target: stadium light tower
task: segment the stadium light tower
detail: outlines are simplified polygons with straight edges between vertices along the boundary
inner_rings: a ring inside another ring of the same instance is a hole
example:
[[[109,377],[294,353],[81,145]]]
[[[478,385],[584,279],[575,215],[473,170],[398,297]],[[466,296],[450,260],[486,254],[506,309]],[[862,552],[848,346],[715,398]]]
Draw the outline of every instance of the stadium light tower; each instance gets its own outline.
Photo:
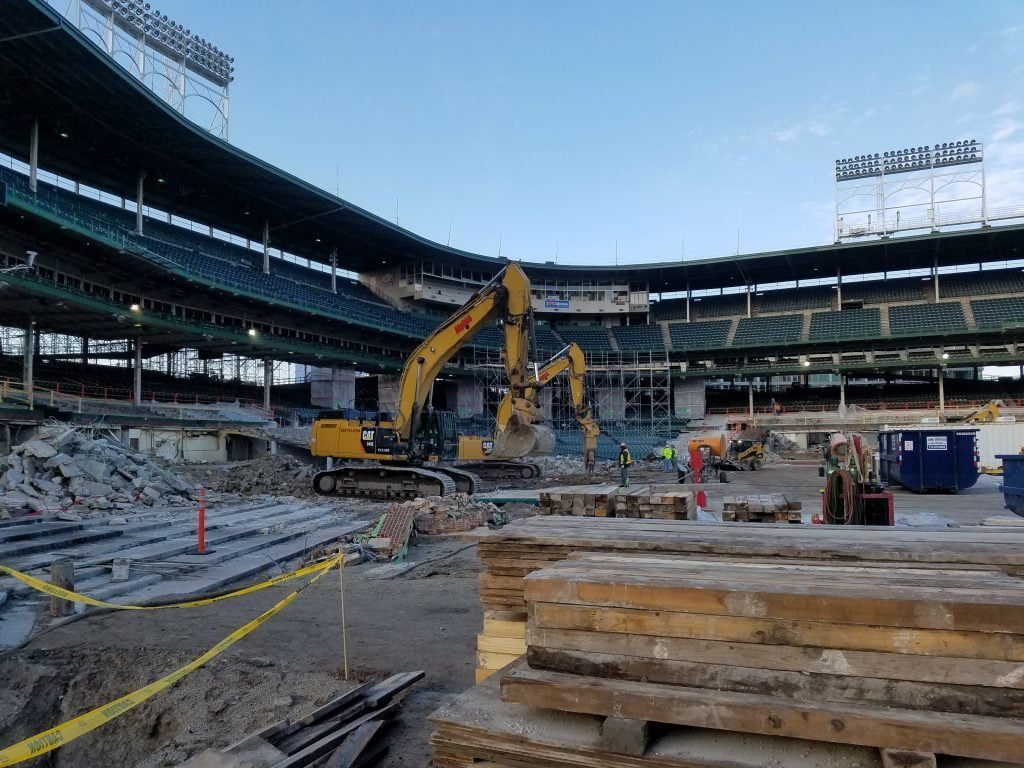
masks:
[[[113,59],[138,78],[179,112],[212,133],[225,139],[229,138],[229,87],[234,78],[234,59],[203,38],[141,0],[47,0]]]
[[[983,145],[975,140],[960,140],[837,159],[835,163],[835,241],[873,235],[887,236],[900,231],[923,229],[937,230],[941,227],[975,223],[987,224],[992,218],[1018,218],[1023,212],[1018,209],[994,212],[987,210],[986,201]]]

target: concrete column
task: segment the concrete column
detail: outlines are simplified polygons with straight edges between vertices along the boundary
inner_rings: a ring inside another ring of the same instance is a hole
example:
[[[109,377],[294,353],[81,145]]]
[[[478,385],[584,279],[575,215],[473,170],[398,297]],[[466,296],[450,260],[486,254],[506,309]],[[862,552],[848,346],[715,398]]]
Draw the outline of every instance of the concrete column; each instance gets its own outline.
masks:
[[[265,219],[263,229],[263,274],[270,274],[270,262],[269,245],[270,241],[269,230],[269,221]]]
[[[400,378],[398,374],[380,374],[377,376],[378,388],[378,410],[382,411],[393,412],[397,409]]]
[[[754,394],[753,379],[752,377],[748,383],[748,411],[750,420],[754,420]]]
[[[142,402],[142,343],[141,339],[137,338],[133,341],[134,351],[133,376],[134,381],[133,388],[133,401],[136,406],[141,406]]]
[[[83,366],[88,364],[89,351],[90,341],[88,337],[82,337],[82,353],[81,362]]]
[[[475,384],[472,380],[458,380],[455,384],[456,411],[461,418],[467,418],[484,412],[484,404],[483,389]]]
[[[841,411],[845,410],[846,404],[846,395],[845,390],[846,382],[846,378],[844,374],[840,373],[840,403],[839,407]]]
[[[337,248],[333,248],[331,255],[331,289],[333,293],[337,293]]]
[[[271,391],[273,379],[273,361],[269,359],[264,359],[263,406],[264,410],[270,410],[271,406]]]
[[[944,387],[944,369],[940,367],[937,370],[938,394],[939,406],[939,412],[940,416],[944,416],[945,412]]]
[[[37,192],[38,162],[39,138],[39,124],[37,118],[33,123],[30,136],[29,159],[29,188],[32,193]]]
[[[144,195],[144,181],[146,176],[145,171],[140,171],[138,178],[137,185],[136,206],[137,204],[136,219],[136,233],[143,234],[143,217]]]
[[[30,317],[25,328],[25,334],[23,360],[23,385],[26,397],[28,399],[30,408],[34,406],[34,360],[36,344],[35,324],[34,320]]]
[[[752,317],[752,298],[751,289],[750,285],[747,285],[746,293],[747,313],[748,318]]]
[[[841,311],[842,305],[842,278],[841,267],[837,266],[837,309]]]
[[[686,321],[689,322],[691,321],[691,299],[690,284],[687,280],[686,295]]]
[[[335,366],[328,368],[313,368],[311,374],[311,404],[331,409],[353,407],[355,396],[355,372],[350,369],[340,369]]]
[[[935,300],[939,301],[939,258],[937,255],[932,263],[932,281],[935,285]]]

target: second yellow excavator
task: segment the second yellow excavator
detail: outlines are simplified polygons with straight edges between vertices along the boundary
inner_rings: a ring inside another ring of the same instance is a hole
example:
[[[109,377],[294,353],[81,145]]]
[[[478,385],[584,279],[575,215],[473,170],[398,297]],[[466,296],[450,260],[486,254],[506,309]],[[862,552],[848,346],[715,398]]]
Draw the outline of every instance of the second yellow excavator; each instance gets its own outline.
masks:
[[[530,434],[522,427],[534,424],[540,411],[539,394],[544,387],[549,385],[563,372],[568,374],[570,395],[575,417],[583,432],[583,455],[586,472],[593,471],[596,459],[596,451],[600,428],[585,400],[584,384],[586,371],[585,355],[577,343],[571,343],[549,359],[525,385],[518,396],[513,388],[503,397],[497,409],[495,435],[491,437],[471,436],[460,436],[458,455],[461,467],[472,471],[484,477],[516,477],[529,478],[539,476],[540,468],[534,463],[518,460],[531,455],[549,455],[553,449],[553,440],[547,444],[548,431],[540,432],[545,438],[531,441]]]

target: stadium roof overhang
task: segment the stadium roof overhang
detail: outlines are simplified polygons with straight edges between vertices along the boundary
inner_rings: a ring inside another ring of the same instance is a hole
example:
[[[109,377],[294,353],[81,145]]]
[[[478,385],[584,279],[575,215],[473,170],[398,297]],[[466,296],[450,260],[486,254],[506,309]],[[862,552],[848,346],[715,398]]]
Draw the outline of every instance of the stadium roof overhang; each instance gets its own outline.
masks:
[[[40,166],[90,185],[133,199],[140,170],[145,172],[147,204],[259,241],[265,219],[270,224],[272,246],[327,263],[331,249],[338,247],[340,268],[363,272],[403,261],[432,259],[495,271],[505,261],[447,247],[423,238],[338,198],[215,137],[181,116],[85,37],[43,0],[5,0],[0,18],[0,150],[27,159],[33,121],[40,121]],[[718,258],[621,266],[575,266],[525,262],[524,266],[533,279],[601,278],[647,283],[653,292],[707,289],[833,276],[839,268],[846,274],[891,271],[967,262],[1021,258],[1024,253],[1024,226],[1002,226]]]

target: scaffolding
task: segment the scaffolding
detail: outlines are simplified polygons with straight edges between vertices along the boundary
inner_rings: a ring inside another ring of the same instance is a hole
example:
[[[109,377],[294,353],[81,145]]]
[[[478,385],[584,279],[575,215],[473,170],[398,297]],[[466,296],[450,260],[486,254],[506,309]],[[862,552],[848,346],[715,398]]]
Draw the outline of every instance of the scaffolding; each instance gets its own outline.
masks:
[[[672,399],[672,368],[666,352],[587,352],[587,373],[585,379],[585,396],[601,426],[603,439],[599,453],[608,457],[618,442],[627,442],[640,455],[664,440],[677,436],[679,426],[673,418]],[[464,365],[472,376],[473,384],[482,394],[482,413],[464,421],[465,425],[492,427],[498,404],[508,389],[499,350],[472,348]],[[542,389],[541,402],[558,437],[560,448],[573,453],[579,434],[567,376],[554,379]]]

